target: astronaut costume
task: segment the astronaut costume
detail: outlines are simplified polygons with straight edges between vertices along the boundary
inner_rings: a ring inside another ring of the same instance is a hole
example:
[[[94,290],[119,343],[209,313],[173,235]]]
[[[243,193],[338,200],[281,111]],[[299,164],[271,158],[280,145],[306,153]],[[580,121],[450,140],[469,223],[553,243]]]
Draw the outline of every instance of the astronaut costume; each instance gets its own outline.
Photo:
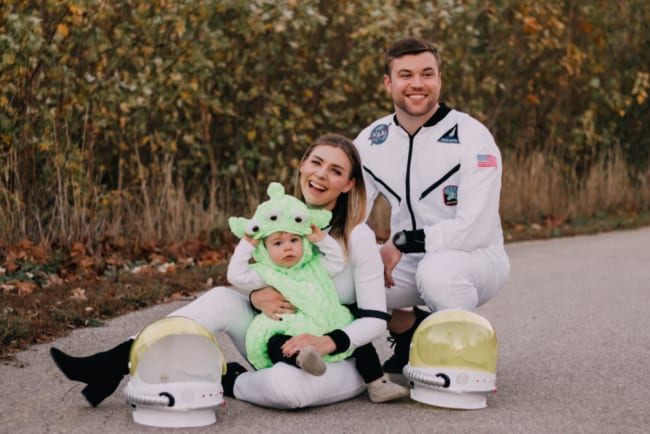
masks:
[[[246,335],[246,347],[248,359],[257,370],[274,365],[267,352],[267,343],[272,336],[279,334],[294,336],[305,332],[318,336],[349,325],[354,319],[350,311],[339,303],[336,291],[330,276],[342,271],[345,264],[345,259],[341,246],[329,235],[316,244],[321,254],[316,253],[304,235],[311,233],[311,222],[320,227],[326,226],[331,218],[331,212],[326,210],[312,210],[294,196],[285,195],[283,186],[278,183],[271,183],[268,188],[269,200],[259,205],[252,219],[234,218],[229,219],[231,230],[240,238],[245,232],[260,241],[255,249],[248,241],[242,240],[236,248],[228,268],[228,280],[238,288],[249,291],[268,286],[276,288],[297,309],[295,313],[283,315],[282,321],[276,321],[261,313],[257,315],[250,325]],[[298,263],[290,267],[279,266],[273,263],[263,241],[265,237],[275,232],[286,232],[301,235],[304,253]],[[322,357],[327,361],[339,361],[350,357],[353,349]],[[251,256],[256,260],[255,264],[248,264]]]
[[[473,310],[493,297],[506,281],[509,273],[509,261],[504,248],[499,212],[499,199],[502,169],[500,152],[492,136],[486,127],[470,116],[441,104],[433,115],[412,137],[399,125],[395,114],[381,118],[364,129],[354,141],[361,155],[368,198],[368,215],[378,193],[384,196],[391,206],[391,236],[403,231],[424,230],[424,248],[414,253],[403,254],[392,273],[396,285],[387,289],[387,304],[389,309],[426,304],[433,311],[451,308]]]

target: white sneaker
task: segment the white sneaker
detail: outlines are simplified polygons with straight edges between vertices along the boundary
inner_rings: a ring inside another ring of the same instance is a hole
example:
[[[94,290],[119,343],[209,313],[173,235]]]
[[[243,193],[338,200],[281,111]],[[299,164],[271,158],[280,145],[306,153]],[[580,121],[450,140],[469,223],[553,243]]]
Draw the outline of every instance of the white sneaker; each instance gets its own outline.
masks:
[[[380,403],[394,400],[406,397],[410,395],[410,389],[401,385],[392,382],[386,373],[382,377],[369,383],[367,387],[370,401],[374,403]]]

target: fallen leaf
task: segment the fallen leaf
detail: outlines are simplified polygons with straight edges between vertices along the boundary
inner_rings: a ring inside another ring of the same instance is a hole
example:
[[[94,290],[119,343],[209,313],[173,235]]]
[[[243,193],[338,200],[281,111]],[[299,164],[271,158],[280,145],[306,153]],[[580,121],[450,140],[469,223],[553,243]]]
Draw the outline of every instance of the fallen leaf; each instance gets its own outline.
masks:
[[[85,294],[85,289],[77,287],[71,290],[71,294],[70,298],[73,300],[78,301],[87,301],[87,297]]]
[[[167,274],[171,274],[177,272],[177,268],[175,264],[171,263],[164,263],[157,268],[158,272]]]
[[[56,274],[48,274],[47,276],[47,280],[43,287],[48,287],[54,285],[60,285],[64,283],[64,280]]]
[[[18,295],[22,296],[31,294],[37,287],[38,286],[34,284],[35,283],[12,280],[7,283],[15,285],[18,289]]]

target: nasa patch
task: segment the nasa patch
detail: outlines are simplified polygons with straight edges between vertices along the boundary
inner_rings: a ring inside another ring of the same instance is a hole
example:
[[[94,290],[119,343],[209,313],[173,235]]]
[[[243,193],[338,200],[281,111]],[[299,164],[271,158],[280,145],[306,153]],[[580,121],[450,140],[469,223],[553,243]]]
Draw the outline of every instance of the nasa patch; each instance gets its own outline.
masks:
[[[370,140],[372,145],[379,145],[385,142],[388,137],[389,129],[389,124],[380,124],[373,128],[370,134],[369,140]]]

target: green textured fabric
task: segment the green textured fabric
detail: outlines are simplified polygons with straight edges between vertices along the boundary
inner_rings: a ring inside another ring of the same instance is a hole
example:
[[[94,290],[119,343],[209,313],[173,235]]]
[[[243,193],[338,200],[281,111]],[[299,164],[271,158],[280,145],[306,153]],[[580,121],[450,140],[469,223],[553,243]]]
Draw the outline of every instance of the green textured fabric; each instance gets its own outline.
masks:
[[[270,337],[279,333],[294,336],[305,333],[321,336],[333,330],[343,328],[355,319],[348,309],[340,304],[331,278],[324,268],[317,255],[311,254],[311,259],[289,268],[273,266],[258,262],[252,265],[266,283],[280,291],[297,309],[296,313],[282,315],[283,321],[275,321],[263,314],[257,314],[247,331],[246,346],[248,359],[255,368],[259,369],[273,365],[267,354],[267,343]],[[323,357],[327,361],[337,361],[345,359],[352,354],[352,349],[345,352]]]
[[[334,330],[343,328],[355,319],[348,309],[340,304],[332,280],[311,244],[304,235],[311,233],[311,222],[322,228],[327,225],[331,217],[331,212],[324,210],[311,210],[302,202],[292,196],[284,194],[284,189],[279,183],[271,183],[267,191],[271,199],[259,205],[252,219],[232,218],[228,221],[234,234],[241,237],[244,232],[250,234],[257,239],[262,239],[271,233],[281,231],[303,235],[304,253],[300,262],[288,268],[275,265],[271,260],[263,242],[259,243],[253,255],[256,263],[251,265],[258,273],[265,283],[277,289],[298,311],[293,314],[285,314],[282,321],[275,321],[263,314],[257,315],[247,330],[246,347],[248,360],[257,370],[273,365],[267,354],[267,341],[275,334],[284,334],[294,336],[305,333],[321,336]],[[345,359],[352,354],[352,349],[344,352],[323,357],[327,361],[337,361]]]

